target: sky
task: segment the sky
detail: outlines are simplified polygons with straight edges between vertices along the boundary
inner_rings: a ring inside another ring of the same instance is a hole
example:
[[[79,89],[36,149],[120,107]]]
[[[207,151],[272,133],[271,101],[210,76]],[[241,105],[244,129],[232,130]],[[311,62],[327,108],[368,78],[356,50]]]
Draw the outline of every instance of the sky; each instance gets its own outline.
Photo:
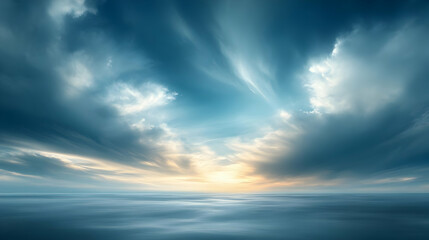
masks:
[[[70,0],[56,1],[22,1],[2,0],[0,4],[0,192],[144,191],[253,192],[268,191],[303,192],[429,192],[429,187],[429,20],[429,1],[400,1],[238,1],[109,1]]]

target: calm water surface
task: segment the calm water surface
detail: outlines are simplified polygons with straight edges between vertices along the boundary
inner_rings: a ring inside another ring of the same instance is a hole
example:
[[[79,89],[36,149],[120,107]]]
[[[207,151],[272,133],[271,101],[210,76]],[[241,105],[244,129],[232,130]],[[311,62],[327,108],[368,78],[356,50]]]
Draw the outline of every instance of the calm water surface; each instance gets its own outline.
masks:
[[[425,239],[429,239],[429,194],[375,194],[371,195],[357,194],[299,195],[230,195],[145,193],[138,194],[0,194],[0,239],[8,240],[35,239],[74,239],[78,240],[95,239],[116,239],[120,240],[137,239]]]

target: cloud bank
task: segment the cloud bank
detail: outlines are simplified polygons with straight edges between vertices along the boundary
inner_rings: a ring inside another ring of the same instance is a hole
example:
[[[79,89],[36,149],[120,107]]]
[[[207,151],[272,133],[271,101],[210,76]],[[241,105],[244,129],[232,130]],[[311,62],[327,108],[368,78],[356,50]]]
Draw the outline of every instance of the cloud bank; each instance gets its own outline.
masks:
[[[10,1],[0,2],[0,157],[1,185],[7,191],[37,189],[152,189],[206,191],[306,190],[400,191],[404,190],[427,191],[429,124],[428,69],[429,50],[425,41],[428,37],[428,4],[423,1],[361,2],[306,2],[256,1],[182,2],[86,1],[42,1],[38,4]]]

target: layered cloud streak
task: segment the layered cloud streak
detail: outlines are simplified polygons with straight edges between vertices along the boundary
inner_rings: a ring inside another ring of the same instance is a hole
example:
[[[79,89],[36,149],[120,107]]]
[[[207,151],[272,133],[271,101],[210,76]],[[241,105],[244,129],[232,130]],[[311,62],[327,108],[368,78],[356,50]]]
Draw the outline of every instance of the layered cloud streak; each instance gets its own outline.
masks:
[[[368,8],[355,10],[346,4],[324,3],[314,10],[314,21],[308,23],[291,10],[302,11],[311,3],[216,2],[205,5],[195,2],[192,9],[180,2],[152,4],[86,1],[42,2],[36,5],[5,0],[0,5],[0,153],[1,185],[9,190],[30,188],[111,189],[150,189],[210,191],[295,190],[396,190],[411,189],[424,192],[428,189],[429,125],[428,68],[429,50],[425,41],[429,36],[426,3],[394,2],[387,8],[376,3]],[[324,8],[343,10],[332,13]]]

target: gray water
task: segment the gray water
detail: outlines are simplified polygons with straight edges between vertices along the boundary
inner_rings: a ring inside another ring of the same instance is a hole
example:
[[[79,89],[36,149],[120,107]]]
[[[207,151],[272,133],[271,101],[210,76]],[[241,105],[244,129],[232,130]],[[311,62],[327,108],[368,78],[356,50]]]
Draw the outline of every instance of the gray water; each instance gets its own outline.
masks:
[[[160,193],[137,194],[0,194],[0,239],[8,240],[33,239],[74,239],[78,240],[93,239],[116,239],[120,240],[137,239],[425,239],[429,239],[429,194],[379,194],[367,195],[363,194],[289,195],[267,194],[259,195],[172,194]]]

